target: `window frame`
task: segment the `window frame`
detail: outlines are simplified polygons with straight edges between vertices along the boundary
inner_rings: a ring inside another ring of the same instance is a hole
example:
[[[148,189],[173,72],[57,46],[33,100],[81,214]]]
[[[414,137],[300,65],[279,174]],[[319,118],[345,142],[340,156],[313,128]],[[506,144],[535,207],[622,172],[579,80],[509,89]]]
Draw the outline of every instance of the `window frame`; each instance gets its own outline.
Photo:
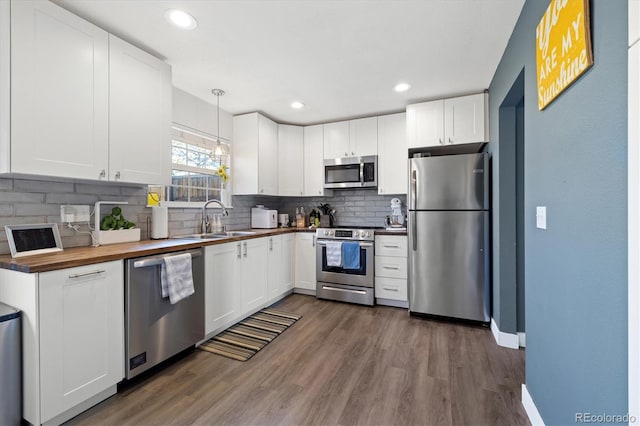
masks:
[[[211,150],[215,148],[216,137],[207,133],[185,127],[176,123],[172,123],[171,136],[171,147],[172,151],[175,141]],[[171,187],[176,185],[169,184],[163,187],[164,198],[159,204],[171,208],[202,208],[207,201],[177,201],[167,200],[167,196]],[[215,171],[212,169],[207,169],[191,166],[184,164],[177,164],[172,161],[170,170],[172,175],[174,170],[179,170],[184,172],[201,174],[215,176]],[[226,188],[220,190],[220,198],[227,208],[232,208],[231,177],[226,183]],[[228,168],[229,175],[231,172],[232,156],[231,141],[221,137],[220,142],[226,145],[228,150],[227,158],[225,164]],[[206,172],[211,170],[211,174]],[[192,188],[189,184],[188,188]],[[214,188],[206,188],[209,190]]]

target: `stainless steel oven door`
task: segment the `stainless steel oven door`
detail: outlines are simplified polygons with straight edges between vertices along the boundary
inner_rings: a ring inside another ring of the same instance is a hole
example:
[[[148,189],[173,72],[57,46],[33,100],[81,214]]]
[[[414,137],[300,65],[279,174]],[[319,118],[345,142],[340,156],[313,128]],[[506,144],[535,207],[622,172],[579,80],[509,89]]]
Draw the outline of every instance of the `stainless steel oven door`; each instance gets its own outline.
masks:
[[[324,240],[318,240],[316,246],[316,280],[322,282],[348,285],[366,287],[374,287],[374,244],[371,242],[359,242],[360,248],[360,269],[345,269],[338,267],[327,266],[326,251],[326,245]]]

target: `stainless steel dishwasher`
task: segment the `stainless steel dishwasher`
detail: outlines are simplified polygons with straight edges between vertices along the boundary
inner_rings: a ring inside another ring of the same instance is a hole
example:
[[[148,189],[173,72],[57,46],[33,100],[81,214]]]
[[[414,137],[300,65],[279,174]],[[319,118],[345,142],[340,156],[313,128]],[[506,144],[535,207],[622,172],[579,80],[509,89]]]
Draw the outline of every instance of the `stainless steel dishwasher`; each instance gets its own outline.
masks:
[[[204,258],[202,248],[159,255],[127,259],[125,273],[125,323],[126,379],[130,379],[199,342],[204,339]],[[189,252],[192,257],[192,270],[194,286],[194,294],[172,305],[167,298],[161,298],[161,266],[163,258]]]

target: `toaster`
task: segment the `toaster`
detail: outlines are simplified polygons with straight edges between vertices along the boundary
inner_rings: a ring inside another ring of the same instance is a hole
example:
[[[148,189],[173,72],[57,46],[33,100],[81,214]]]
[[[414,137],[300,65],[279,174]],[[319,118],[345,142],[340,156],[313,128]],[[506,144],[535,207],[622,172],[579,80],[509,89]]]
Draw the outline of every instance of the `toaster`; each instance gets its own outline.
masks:
[[[277,228],[277,224],[278,210],[273,210],[267,209],[261,206],[251,208],[251,228]]]

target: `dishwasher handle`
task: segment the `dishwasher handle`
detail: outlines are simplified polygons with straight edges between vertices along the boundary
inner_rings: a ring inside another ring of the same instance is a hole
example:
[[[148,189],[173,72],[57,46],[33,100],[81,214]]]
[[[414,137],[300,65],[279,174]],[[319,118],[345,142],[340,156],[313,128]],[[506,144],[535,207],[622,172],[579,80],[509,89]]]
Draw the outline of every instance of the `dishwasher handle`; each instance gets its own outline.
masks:
[[[133,264],[134,268],[140,268],[145,267],[163,265],[163,258],[174,256],[178,254],[182,254],[189,253],[193,259],[194,258],[202,256],[202,250],[194,250],[193,251],[181,252],[174,252],[150,257],[135,261]]]

